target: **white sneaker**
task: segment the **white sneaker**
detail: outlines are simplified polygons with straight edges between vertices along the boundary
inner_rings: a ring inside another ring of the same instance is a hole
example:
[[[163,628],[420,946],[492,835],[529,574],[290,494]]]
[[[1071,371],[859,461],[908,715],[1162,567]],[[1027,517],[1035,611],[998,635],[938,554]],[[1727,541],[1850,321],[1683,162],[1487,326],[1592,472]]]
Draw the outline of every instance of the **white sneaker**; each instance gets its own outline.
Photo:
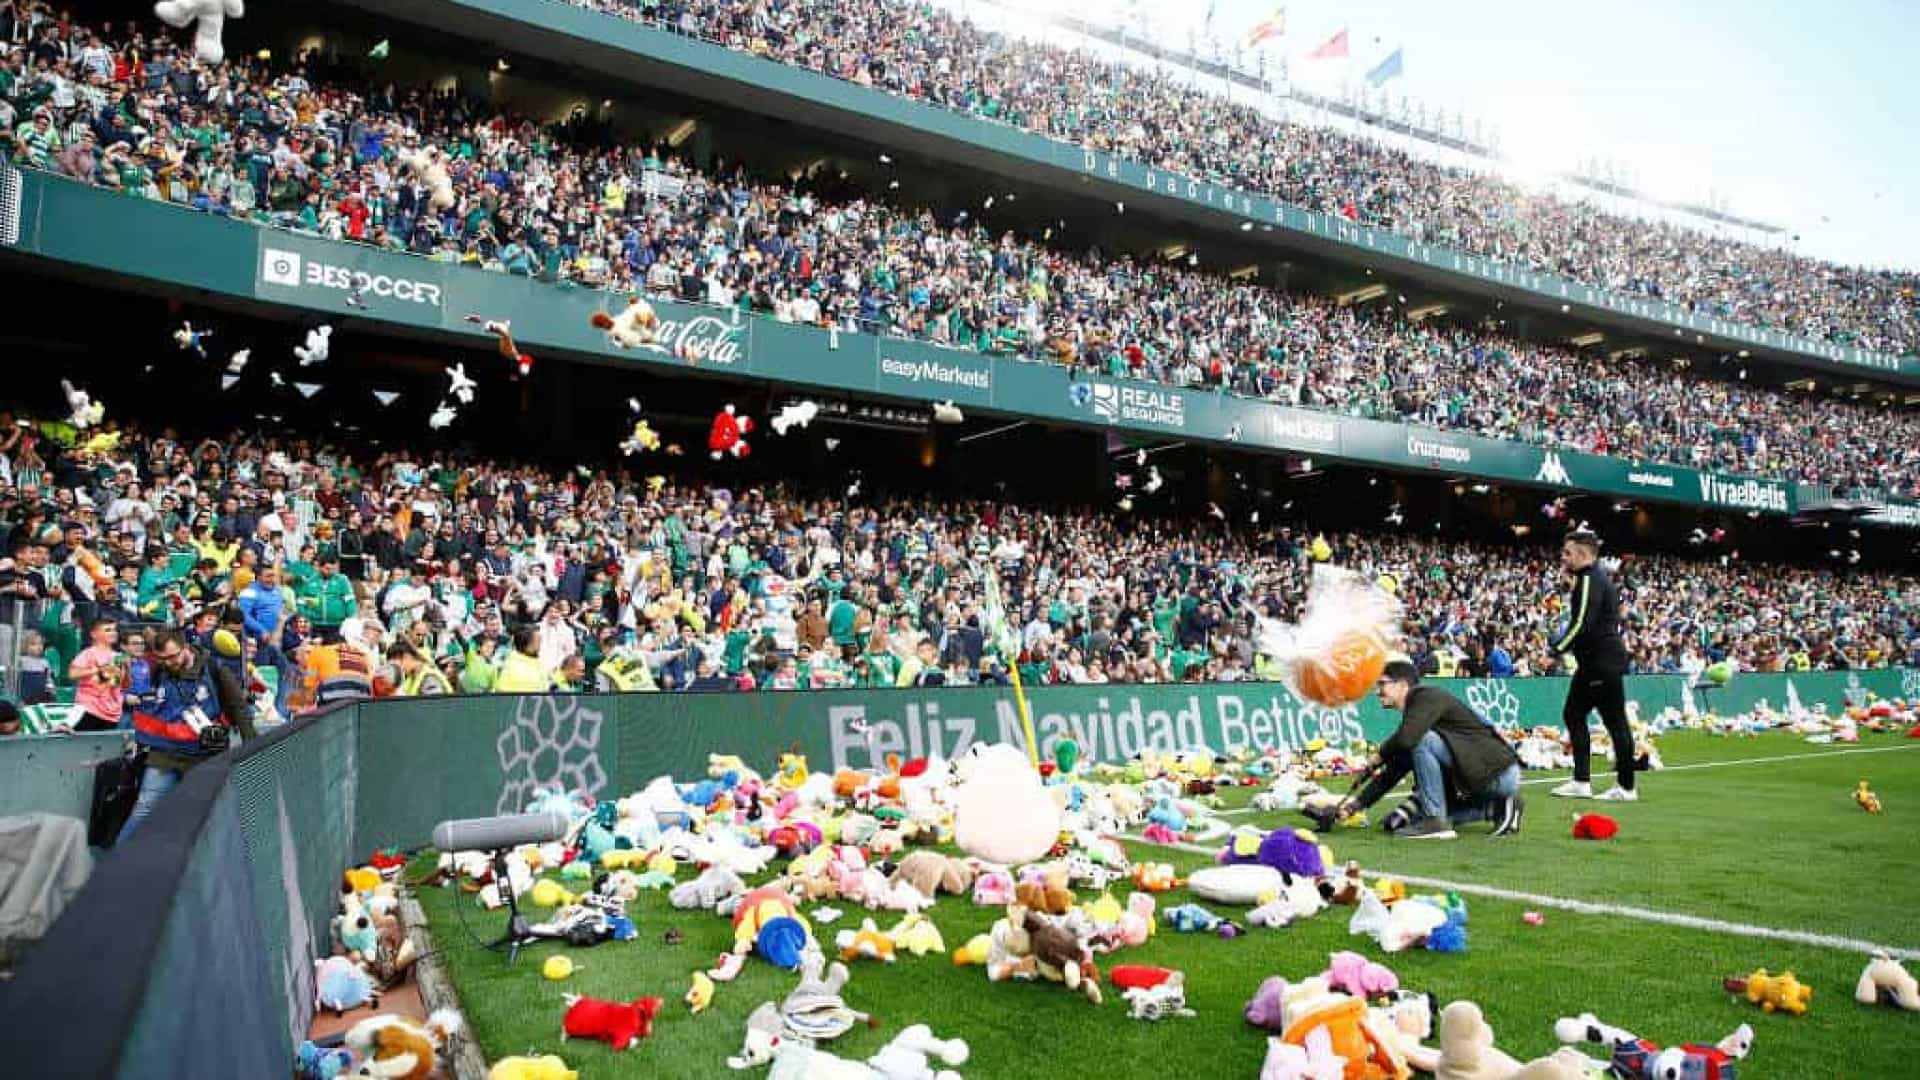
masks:
[[[1637,789],[1624,788],[1619,786],[1614,786],[1597,797],[1602,801],[1638,801]]]
[[[1590,782],[1569,780],[1556,787],[1549,793],[1553,796],[1567,798],[1592,798],[1593,794]]]

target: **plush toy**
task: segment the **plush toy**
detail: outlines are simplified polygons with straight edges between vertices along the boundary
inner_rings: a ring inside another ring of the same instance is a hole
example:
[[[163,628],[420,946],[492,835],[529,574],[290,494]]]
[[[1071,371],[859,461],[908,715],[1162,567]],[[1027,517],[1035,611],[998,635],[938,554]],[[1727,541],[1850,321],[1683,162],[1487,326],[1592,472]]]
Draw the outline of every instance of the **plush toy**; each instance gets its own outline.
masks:
[[[1188,890],[1201,899],[1217,903],[1250,906],[1260,903],[1263,896],[1282,893],[1290,883],[1289,875],[1266,865],[1250,863],[1237,865],[1207,867],[1193,871],[1188,880]]]
[[[923,956],[930,952],[942,953],[946,951],[943,939],[937,927],[925,914],[911,912],[885,933],[897,949],[903,949],[915,957]]]
[[[347,1074],[354,1066],[354,1058],[351,1052],[343,1048],[322,1049],[310,1040],[306,1040],[296,1049],[295,1070],[299,1080],[334,1080]]]
[[[1365,886],[1360,864],[1356,861],[1348,861],[1340,877],[1332,884],[1328,899],[1332,904],[1347,905],[1358,904],[1361,892]]]
[[[402,153],[398,159],[401,166],[428,191],[428,206],[436,213],[454,206],[455,198],[443,151],[437,145],[427,144],[414,153]]]
[[[818,413],[819,405],[808,399],[783,406],[780,412],[770,423],[776,435],[785,436],[792,427],[806,428]]]
[[[905,881],[912,884],[923,895],[934,897],[940,890],[953,895],[963,895],[973,885],[973,870],[962,860],[925,850],[914,852],[904,857],[892,876],[894,882]]]
[[[442,1009],[432,1013],[424,1024],[407,1017],[386,1014],[370,1017],[354,1025],[345,1035],[345,1045],[357,1054],[362,1063],[359,1075],[387,1080],[425,1080],[434,1070],[437,1058],[460,1028],[460,1016],[456,1010]]]
[[[177,29],[195,25],[194,53],[197,60],[208,65],[218,65],[224,61],[222,34],[226,18],[244,18],[244,0],[160,0],[154,6],[154,13],[161,21]]]
[[[864,957],[890,963],[895,961],[896,944],[893,939],[879,930],[872,918],[864,919],[859,929],[842,930],[836,935],[835,942],[842,960],[853,961]]]
[[[487,1080],[578,1080],[578,1072],[569,1068],[563,1059],[551,1054],[539,1057],[519,1056],[504,1058],[494,1064],[487,1074]]]
[[[344,956],[331,956],[318,961],[316,969],[316,999],[319,1008],[331,1010],[338,1016],[364,1005],[377,1005],[379,996],[368,973],[361,967]]]
[[[1878,814],[1882,812],[1882,806],[1879,797],[1870,789],[1868,780],[1863,779],[1859,783],[1854,795],[1855,801],[1862,809],[1870,814]]]
[[[1434,1071],[1436,1080],[1585,1080],[1588,1074],[1580,1055],[1565,1048],[1548,1057],[1537,1059],[1523,1065],[1494,1046],[1494,1035],[1477,1004],[1469,1001],[1455,1001],[1442,1010],[1438,1026],[1439,1055]]]
[[[1329,968],[1321,974],[1331,988],[1368,999],[1398,990],[1400,984],[1397,975],[1385,966],[1371,961],[1360,954],[1348,951],[1329,954]]]
[[[586,1038],[605,1042],[616,1051],[629,1049],[641,1039],[651,1036],[653,1023],[663,1004],[662,998],[644,997],[625,1003],[569,994],[564,999],[567,1008],[563,1017],[562,1038]]]
[[[1433,932],[1448,923],[1448,914],[1441,906],[1421,900],[1408,900],[1387,908],[1370,889],[1365,889],[1349,923],[1350,934],[1373,936],[1387,953],[1395,953],[1424,943]]]
[[[1892,958],[1884,951],[1876,951],[1868,962],[1856,987],[1856,1000],[1864,1004],[1886,1003],[1911,1011],[1920,1011],[1920,986],[1899,961]]]
[[[1317,1030],[1325,1030],[1333,1055],[1347,1063],[1344,1076],[1356,1080],[1407,1080],[1411,1073],[1394,1049],[1396,1039],[1382,1030],[1360,999],[1328,990],[1321,980],[1309,979],[1294,987],[1282,987],[1281,1038],[1285,1042],[1304,1048],[1309,1037]]]
[[[949,1070],[933,1068],[935,1062],[951,1065],[965,1064],[970,1056],[970,1046],[961,1039],[942,1040],[935,1037],[927,1024],[916,1024],[903,1029],[894,1039],[866,1061],[871,1080],[960,1080],[959,1075]]]
[[[725,866],[710,866],[694,879],[673,887],[669,893],[669,902],[673,907],[681,909],[714,909],[729,898],[745,894],[747,890],[739,875]]]
[[[980,873],[974,880],[973,893],[973,902],[978,905],[991,906],[1004,906],[1014,901],[1014,882],[1012,876],[1005,870],[988,870]]]
[[[1258,863],[1286,873],[1311,878],[1319,878],[1326,873],[1324,851],[1310,833],[1284,828],[1265,833],[1249,827],[1242,827],[1234,831],[1227,844],[1217,856],[1219,862],[1230,865]]]
[[[332,927],[341,953],[355,962],[364,965],[370,964],[377,957],[378,939],[371,917],[366,914],[356,899],[347,905],[349,910],[334,918]]]
[[[1315,1029],[1307,1035],[1302,1044],[1297,1045],[1276,1037],[1268,1037],[1268,1051],[1258,1080],[1345,1080],[1347,1062],[1332,1051],[1330,1032],[1323,1027]]]
[[[576,965],[569,957],[562,955],[555,955],[547,958],[542,967],[542,975],[550,981],[562,981],[570,977],[575,971],[580,969],[580,965]]]
[[[652,306],[638,294],[630,294],[627,308],[617,314],[596,311],[591,318],[592,325],[606,333],[611,344],[622,349],[652,345],[657,339],[659,331],[659,320]],[[747,771],[742,771],[741,776],[747,775]]]
[[[692,1014],[697,1014],[708,1008],[711,1003],[715,988],[713,981],[705,972],[694,972],[691,977],[691,985],[684,998]]]
[[[1662,1049],[1658,1044],[1601,1022],[1590,1013],[1576,1017],[1557,1020],[1554,1028],[1556,1036],[1563,1043],[1601,1043],[1609,1052],[1609,1075],[1624,1080],[1737,1080],[1737,1061],[1746,1057],[1752,1048],[1753,1030],[1745,1023],[1713,1047],[1692,1044]]]
[[[68,421],[74,428],[83,430],[101,421],[104,416],[104,404],[92,399],[87,392],[76,388],[67,379],[62,379],[61,384],[70,410]]]
[[[970,855],[1001,865],[1024,863],[1046,856],[1060,834],[1061,810],[1024,753],[1007,744],[974,744],[964,755],[964,777],[954,794],[954,821],[957,846]]]
[[[1173,908],[1165,912],[1163,917],[1169,926],[1177,932],[1185,933],[1214,931],[1223,923],[1221,917],[1198,904],[1188,903]]]
[[[781,1003],[778,1015],[785,1031],[794,1037],[822,1041],[837,1038],[860,1022],[873,1027],[877,1022],[869,1015],[851,1010],[845,1004],[842,992],[850,977],[849,970],[844,964],[836,962],[828,966],[819,950],[809,950],[802,960],[800,981]]]
[[[1782,1011],[1796,1016],[1804,1014],[1809,1005],[1813,990],[1810,986],[1800,983],[1791,971],[1772,976],[1762,967],[1746,977],[1730,977],[1724,980],[1725,989],[1733,993],[1744,994],[1750,1002],[1761,1005],[1764,1012]]]
[[[1445,921],[1428,933],[1424,943],[1429,952],[1457,953],[1466,951],[1468,943],[1464,908],[1449,908],[1445,913]]]
[[[985,966],[992,949],[992,940],[989,934],[977,934],[952,953],[952,960],[955,966]]]
[[[1432,1036],[1435,1017],[1435,1003],[1432,995],[1407,991],[1396,991],[1388,996],[1385,1003],[1369,1009],[1375,1030],[1390,1041],[1393,1049],[1408,1066],[1419,1072],[1432,1073],[1438,1068],[1439,1050],[1424,1044]]]
[[[1172,866],[1166,863],[1141,863],[1135,867],[1133,877],[1134,883],[1138,888],[1155,893],[1168,891],[1185,885],[1185,880],[1177,877]]]
[[[1016,902],[1026,907],[1053,915],[1065,914],[1074,905],[1074,895],[1068,886],[1064,868],[1054,864],[1026,868],[1022,873],[1022,879],[1015,887]]]
[[[1576,816],[1571,834],[1577,839],[1607,840],[1616,836],[1619,830],[1618,822],[1606,815],[1590,813]]]
[[[734,980],[744,968],[745,957],[739,953],[727,952],[719,955],[714,966],[705,973],[715,981],[725,982]]]
[[[1103,999],[1098,983],[1098,972],[1093,963],[1091,951],[1084,937],[1063,923],[1030,910],[1024,914],[1023,927],[1026,932],[1038,973],[1044,978],[1061,982],[1071,991],[1081,992],[1097,1006]]]
[[[724,456],[743,457],[750,455],[750,447],[745,438],[754,429],[751,417],[737,416],[734,404],[728,403],[713,419],[708,440],[708,445],[712,459],[719,462]]]

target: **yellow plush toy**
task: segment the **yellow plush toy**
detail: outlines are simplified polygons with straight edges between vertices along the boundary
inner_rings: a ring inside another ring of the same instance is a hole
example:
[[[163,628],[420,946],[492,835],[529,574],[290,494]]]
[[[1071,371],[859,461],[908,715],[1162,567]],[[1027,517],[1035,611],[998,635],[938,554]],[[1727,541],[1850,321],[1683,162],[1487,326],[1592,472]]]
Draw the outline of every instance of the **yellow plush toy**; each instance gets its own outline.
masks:
[[[541,1057],[517,1056],[502,1059],[490,1069],[486,1080],[578,1080],[578,1073],[568,1067],[564,1060],[556,1056],[549,1055]]]
[[[1772,976],[1763,968],[1744,978],[1735,977],[1724,980],[1726,989],[1735,993],[1743,993],[1749,1001],[1760,1005],[1766,1013],[1782,1011],[1798,1016],[1804,1014],[1809,1005],[1813,989],[1799,981],[1791,971]]]
[[[955,966],[984,966],[991,950],[991,940],[988,934],[978,934],[961,947],[952,952],[952,959]]]

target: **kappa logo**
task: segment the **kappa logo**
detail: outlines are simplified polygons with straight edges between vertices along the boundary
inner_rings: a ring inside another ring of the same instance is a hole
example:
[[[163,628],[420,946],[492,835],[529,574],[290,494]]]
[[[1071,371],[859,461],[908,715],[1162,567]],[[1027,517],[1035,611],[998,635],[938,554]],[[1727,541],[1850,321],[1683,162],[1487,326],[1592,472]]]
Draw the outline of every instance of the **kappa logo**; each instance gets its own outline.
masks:
[[[1544,454],[1541,466],[1533,478],[1537,482],[1559,485],[1570,485],[1572,481],[1569,474],[1557,452],[1548,451]]]

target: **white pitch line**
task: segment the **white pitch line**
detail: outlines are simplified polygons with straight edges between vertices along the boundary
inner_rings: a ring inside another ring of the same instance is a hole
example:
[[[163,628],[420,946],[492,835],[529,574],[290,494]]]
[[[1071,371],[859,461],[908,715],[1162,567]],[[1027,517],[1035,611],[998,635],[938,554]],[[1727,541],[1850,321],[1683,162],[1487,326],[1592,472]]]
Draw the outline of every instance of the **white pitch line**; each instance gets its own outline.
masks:
[[[1401,873],[1375,868],[1370,873],[1398,878],[1410,885],[1468,894],[1591,915],[1614,916],[1715,933],[1788,942],[1866,954],[1882,950],[1901,960],[1920,960],[1920,949],[1904,948],[1831,935],[1746,924],[1639,907],[1594,902]],[[1165,848],[1214,857],[1218,851],[1190,843],[1156,844],[1129,833],[1124,838],[1152,847]]]
[[[1880,747],[1868,747],[1810,752],[1672,766],[1652,771],[1655,775],[1663,773],[1822,758],[1837,756],[1920,750],[1920,740],[1899,745]],[[1557,775],[1551,777],[1523,780],[1522,785],[1537,785],[1564,782],[1568,776]]]

